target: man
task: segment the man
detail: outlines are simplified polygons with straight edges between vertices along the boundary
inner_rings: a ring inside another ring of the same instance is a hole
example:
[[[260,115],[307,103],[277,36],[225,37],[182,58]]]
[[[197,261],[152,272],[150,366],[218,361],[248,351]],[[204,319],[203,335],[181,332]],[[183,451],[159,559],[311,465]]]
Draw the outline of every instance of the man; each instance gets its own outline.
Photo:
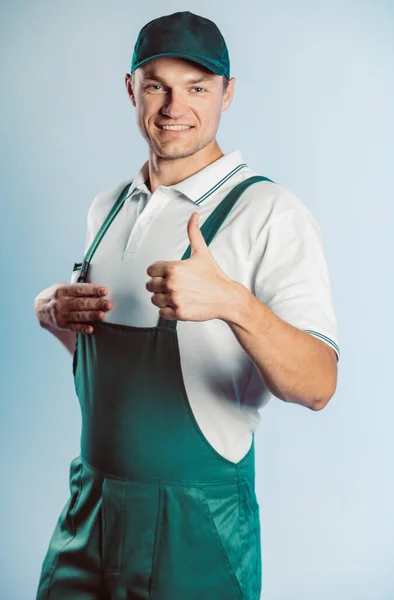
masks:
[[[70,496],[54,530],[43,565],[37,596],[39,600],[122,598],[165,600],[259,599],[262,587],[259,508],[254,487],[254,431],[269,395],[316,410],[322,409],[335,392],[339,351],[328,275],[319,228],[308,210],[290,191],[247,168],[239,151],[223,154],[215,138],[222,112],[230,107],[236,79],[230,78],[228,52],[221,33],[213,22],[184,10],[149,22],[140,32],[125,83],[141,133],[148,144],[149,158],[137,175],[95,198],[89,210],[85,260],[75,264],[71,284],[58,283],[39,294],[35,301],[37,319],[73,353],[75,387],[82,409],[81,454],[70,463]]]

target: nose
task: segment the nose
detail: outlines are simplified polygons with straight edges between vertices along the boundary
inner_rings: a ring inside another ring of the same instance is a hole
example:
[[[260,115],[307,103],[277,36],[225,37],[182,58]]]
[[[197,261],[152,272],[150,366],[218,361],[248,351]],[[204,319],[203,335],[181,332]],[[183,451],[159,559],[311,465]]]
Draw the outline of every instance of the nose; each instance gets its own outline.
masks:
[[[175,91],[171,90],[166,96],[166,100],[161,110],[162,114],[172,118],[177,119],[185,115],[189,110],[189,108],[181,91]]]

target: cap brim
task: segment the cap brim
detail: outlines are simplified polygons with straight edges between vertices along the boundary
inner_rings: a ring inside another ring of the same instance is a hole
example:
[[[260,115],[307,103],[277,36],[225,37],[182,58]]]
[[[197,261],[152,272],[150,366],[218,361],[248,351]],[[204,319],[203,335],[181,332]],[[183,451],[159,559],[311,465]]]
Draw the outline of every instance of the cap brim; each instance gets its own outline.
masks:
[[[214,64],[198,56],[188,54],[172,52],[162,53],[154,55],[135,64],[134,66],[132,65],[131,73],[136,69],[142,65],[148,62],[157,58],[164,57],[170,57],[183,58],[199,64],[206,67],[207,69],[220,76],[225,74],[225,72]]]

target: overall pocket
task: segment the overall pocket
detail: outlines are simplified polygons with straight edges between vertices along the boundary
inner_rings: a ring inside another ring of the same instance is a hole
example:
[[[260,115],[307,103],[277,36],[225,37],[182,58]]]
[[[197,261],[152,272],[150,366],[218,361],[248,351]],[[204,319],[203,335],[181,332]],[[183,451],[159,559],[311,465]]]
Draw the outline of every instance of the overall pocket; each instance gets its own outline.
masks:
[[[82,492],[82,473],[83,465],[79,455],[71,461],[69,469],[69,477],[70,497],[68,503],[66,514],[66,518],[68,519],[70,530],[73,536],[76,534],[75,512],[77,508],[78,501]]]
[[[70,494],[59,516],[52,533],[47,551],[43,561],[40,576],[37,593],[37,600],[41,600],[47,597],[50,584],[60,556],[62,552],[70,543],[76,534],[77,526],[75,516],[78,506],[82,490],[82,472],[83,466],[79,456],[71,461],[69,469],[69,482]]]
[[[72,370],[74,379],[74,383],[75,383],[76,373],[78,357],[78,343],[79,335],[77,332],[76,337],[76,342],[73,355],[72,362]]]
[[[121,571],[122,563],[125,529],[125,495],[126,493],[124,481],[108,478],[104,478],[102,488],[101,522],[102,530],[102,567],[104,572],[110,572],[117,573]]]
[[[240,517],[242,556],[243,571],[242,574],[242,582],[245,595],[245,600],[260,600],[262,585],[262,568],[261,545],[261,533],[260,529],[259,506],[256,495],[248,480],[244,480],[240,482],[240,494],[241,498]]]
[[[202,487],[192,486],[164,486],[160,487],[158,514],[152,570],[150,600],[173,600],[177,599],[198,600],[202,598],[221,600],[241,600],[243,594],[226,550],[226,537],[229,533],[225,518],[214,520],[207,498]],[[228,509],[224,503],[223,516]]]

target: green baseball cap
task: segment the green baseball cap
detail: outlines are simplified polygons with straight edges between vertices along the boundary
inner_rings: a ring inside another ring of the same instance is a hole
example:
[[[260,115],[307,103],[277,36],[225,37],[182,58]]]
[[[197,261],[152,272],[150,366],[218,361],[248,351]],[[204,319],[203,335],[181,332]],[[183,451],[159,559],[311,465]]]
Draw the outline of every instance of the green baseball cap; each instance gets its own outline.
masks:
[[[175,57],[184,58],[200,64],[218,75],[226,75],[230,80],[230,67],[228,50],[224,39],[220,31],[214,22],[210,20],[187,11],[182,11],[159,17],[147,23],[139,33],[134,49],[131,66],[131,73],[140,66],[155,58],[164,57]]]

